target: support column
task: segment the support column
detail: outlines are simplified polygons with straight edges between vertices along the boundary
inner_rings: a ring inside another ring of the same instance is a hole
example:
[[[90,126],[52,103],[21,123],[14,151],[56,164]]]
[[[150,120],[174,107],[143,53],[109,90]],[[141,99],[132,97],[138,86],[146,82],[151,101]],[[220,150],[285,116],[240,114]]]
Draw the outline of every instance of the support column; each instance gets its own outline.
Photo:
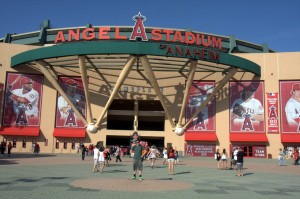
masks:
[[[164,98],[161,92],[157,81],[153,71],[151,67],[147,57],[145,56],[143,56],[139,59],[141,59],[141,62],[146,74],[146,75],[155,91],[163,107],[167,117],[173,129],[174,127],[175,129],[175,125],[169,112],[165,102],[164,99]]]
[[[81,77],[83,84],[86,101],[87,111],[87,120],[89,124],[93,123],[93,120],[91,108],[89,94],[87,76],[86,64],[85,60],[85,56],[78,56],[79,60],[79,65],[80,69]]]
[[[235,68],[232,67],[230,71],[228,73],[221,81],[216,87],[211,94],[207,96],[207,98],[196,111],[192,116],[188,122],[184,125],[183,129],[186,129],[187,127],[193,120],[207,105],[215,95],[217,93],[223,88],[225,84],[227,84],[229,80],[233,77],[238,70],[239,69]]]
[[[45,67],[49,65],[45,62],[40,60],[41,61],[36,61],[36,64],[39,66],[40,70],[54,87],[60,94],[65,99],[72,109],[85,125],[87,125],[87,122],[83,115],[80,112],[68,97],[66,94],[55,79],[51,74],[49,70]]]
[[[138,129],[138,101],[139,100],[135,99],[134,104],[134,131],[137,131]]]
[[[107,103],[106,104],[103,111],[102,112],[100,116],[95,125],[95,127],[99,128],[101,123],[101,121],[103,118],[108,109],[114,98],[117,94],[119,89],[125,80],[134,64],[135,64],[136,59],[134,56],[130,56],[126,64],[120,74],[118,79],[110,96]]]
[[[191,60],[190,63],[190,68],[188,78],[186,84],[185,92],[184,95],[181,110],[179,117],[177,126],[180,127],[182,126],[182,122],[183,116],[185,112],[186,105],[187,103],[189,90],[192,84],[192,82],[194,78],[195,73],[197,64],[199,62],[196,60]]]

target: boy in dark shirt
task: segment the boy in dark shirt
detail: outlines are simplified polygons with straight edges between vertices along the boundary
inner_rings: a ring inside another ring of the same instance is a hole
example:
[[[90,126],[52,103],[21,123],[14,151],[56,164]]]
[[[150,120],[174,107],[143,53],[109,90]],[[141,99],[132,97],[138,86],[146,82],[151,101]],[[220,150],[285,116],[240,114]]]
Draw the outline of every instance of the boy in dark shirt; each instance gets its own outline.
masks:
[[[243,152],[241,147],[239,147],[239,150],[237,154],[237,176],[243,176],[243,162],[244,152]]]

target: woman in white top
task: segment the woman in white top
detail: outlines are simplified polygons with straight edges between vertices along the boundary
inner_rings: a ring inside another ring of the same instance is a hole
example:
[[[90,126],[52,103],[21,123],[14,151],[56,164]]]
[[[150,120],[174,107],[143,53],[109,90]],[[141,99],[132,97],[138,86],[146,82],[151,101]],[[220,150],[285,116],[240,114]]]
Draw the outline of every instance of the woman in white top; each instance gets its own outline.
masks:
[[[156,159],[156,154],[158,154],[158,151],[154,145],[152,145],[152,146],[147,155],[148,155],[148,156],[151,161],[151,168],[153,168],[154,163]]]
[[[164,148],[163,152],[163,156],[164,160],[163,165],[167,164],[165,165],[167,165],[168,154],[167,153],[167,148]]]
[[[228,157],[226,150],[227,149],[223,149],[222,156],[221,154],[222,166],[222,170],[225,169],[223,170],[227,169],[227,155]]]
[[[93,150],[94,152],[94,159],[93,157],[94,164],[92,172],[94,173],[99,171],[98,168],[98,166],[99,162],[98,164],[99,152],[98,146],[99,148],[98,144]]]
[[[100,147],[99,156],[98,160],[100,165],[100,173],[103,173],[103,171],[105,164],[104,151],[104,147],[102,147],[104,146]]]

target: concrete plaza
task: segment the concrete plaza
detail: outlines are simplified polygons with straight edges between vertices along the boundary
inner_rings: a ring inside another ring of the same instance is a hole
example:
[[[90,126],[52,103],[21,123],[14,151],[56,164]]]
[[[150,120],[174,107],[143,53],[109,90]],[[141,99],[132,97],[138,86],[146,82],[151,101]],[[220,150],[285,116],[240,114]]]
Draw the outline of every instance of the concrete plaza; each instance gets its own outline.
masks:
[[[111,198],[115,199],[128,198],[141,198],[145,199],[150,198],[179,199],[199,198],[210,199],[225,198],[262,199],[273,198],[299,198],[300,192],[300,166],[295,166],[287,159],[288,166],[278,166],[276,159],[265,159],[245,158],[245,168],[243,177],[237,177],[234,170],[218,170],[216,161],[212,158],[189,157],[181,158],[179,164],[175,168],[175,175],[168,175],[167,166],[162,165],[163,159],[158,159],[154,168],[151,169],[149,160],[144,162],[143,181],[131,180],[132,174],[132,159],[127,157],[123,157],[121,162],[116,163],[114,158],[110,167],[106,167],[103,173],[92,173],[92,156],[88,156],[83,162],[80,155],[52,154],[40,154],[36,156],[32,154],[12,154],[12,157],[0,156],[0,195],[1,199],[44,198],[68,199],[81,198]]]

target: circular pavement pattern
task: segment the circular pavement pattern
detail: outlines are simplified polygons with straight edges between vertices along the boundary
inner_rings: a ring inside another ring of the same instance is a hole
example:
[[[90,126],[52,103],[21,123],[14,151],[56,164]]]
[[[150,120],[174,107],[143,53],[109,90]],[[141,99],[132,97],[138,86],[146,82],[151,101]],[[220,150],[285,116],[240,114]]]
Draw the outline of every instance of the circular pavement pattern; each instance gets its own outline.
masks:
[[[162,180],[158,179],[146,179],[142,181],[137,180],[125,179],[106,179],[100,178],[102,179],[79,179],[74,181],[70,183],[71,186],[80,188],[96,190],[103,190],[126,191],[131,191],[129,192],[136,191],[143,192],[158,191],[181,190],[185,190],[190,189],[193,185],[192,183],[186,182],[180,182],[171,180],[171,178],[166,179]]]

